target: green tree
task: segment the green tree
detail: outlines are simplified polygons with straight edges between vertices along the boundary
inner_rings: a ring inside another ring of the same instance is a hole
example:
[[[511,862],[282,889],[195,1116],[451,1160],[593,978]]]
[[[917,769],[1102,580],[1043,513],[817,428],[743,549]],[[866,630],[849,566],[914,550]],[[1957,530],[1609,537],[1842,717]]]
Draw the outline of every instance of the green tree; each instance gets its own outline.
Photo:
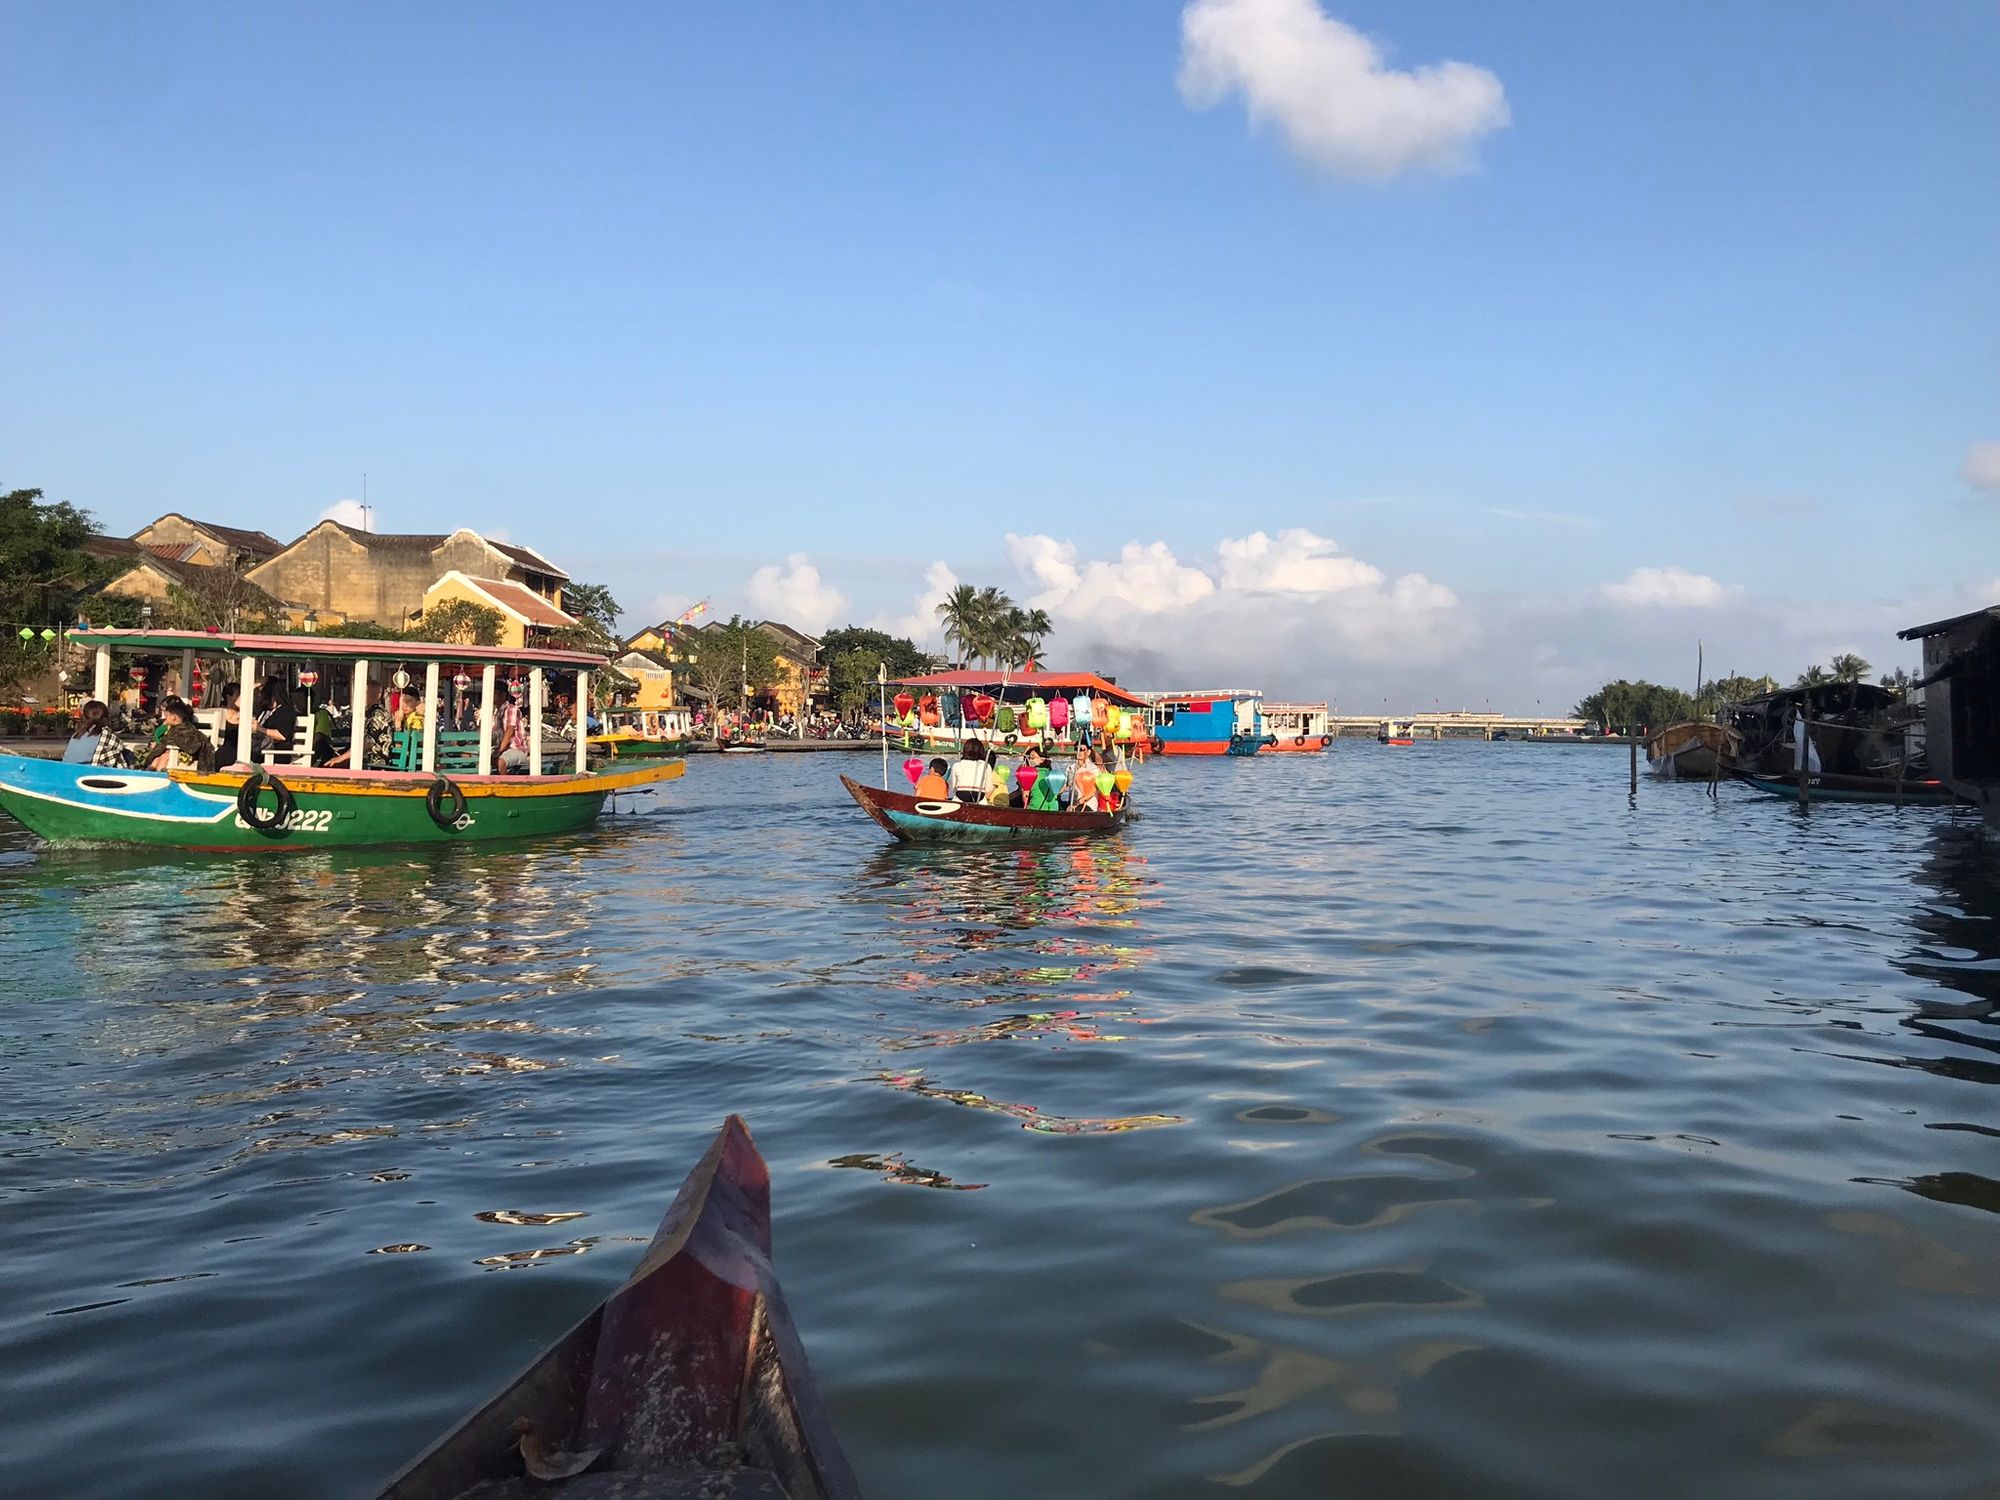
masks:
[[[969,660],[981,635],[983,624],[979,592],[972,584],[961,584],[956,587],[949,596],[936,607],[936,614],[942,626],[944,638],[948,646],[957,646],[960,661]]]
[[[827,691],[832,701],[845,713],[862,714],[877,704],[877,668],[882,667],[890,679],[920,674],[930,669],[931,655],[908,639],[864,627],[850,626],[825,633],[820,642],[820,660],[827,670]]]
[[[1632,733],[1641,729],[1656,730],[1668,724],[1694,718],[1695,712],[1694,699],[1684,691],[1644,681],[1633,682],[1622,679],[1608,684],[1579,702],[1573,710],[1574,716],[1602,726],[1612,732]]]
[[[777,643],[771,636],[737,615],[724,624],[718,622],[682,636],[682,647],[690,675],[717,706],[730,707],[744,705],[750,697],[775,685],[779,678]]]
[[[82,550],[93,529],[88,513],[65,502],[46,502],[40,489],[19,489],[0,496],[0,690],[10,693],[25,680],[51,668],[52,651],[39,640],[42,629],[61,630],[74,623],[86,592],[104,580],[104,567]],[[24,643],[18,633],[25,628],[35,632],[35,644]]]
[[[1705,719],[1712,718],[1729,705],[1744,702],[1776,690],[1778,685],[1775,679],[1768,676],[1753,677],[1733,675],[1705,683],[1695,701],[1697,716]]]
[[[1914,680],[1912,674],[1905,668],[1899,667],[1880,676],[1878,684],[1900,698],[1906,698]]]
[[[465,599],[446,599],[429,608],[403,632],[403,639],[451,644],[490,646],[499,644],[504,629],[504,616],[496,609]]]
[[[1857,654],[1849,652],[1834,656],[1827,667],[1833,681],[1840,683],[1858,683],[1864,681],[1873,669],[1869,662]]]
[[[1830,672],[1825,668],[1815,664],[1807,667],[1792,686],[1799,689],[1808,689],[1826,685],[1834,680]]]

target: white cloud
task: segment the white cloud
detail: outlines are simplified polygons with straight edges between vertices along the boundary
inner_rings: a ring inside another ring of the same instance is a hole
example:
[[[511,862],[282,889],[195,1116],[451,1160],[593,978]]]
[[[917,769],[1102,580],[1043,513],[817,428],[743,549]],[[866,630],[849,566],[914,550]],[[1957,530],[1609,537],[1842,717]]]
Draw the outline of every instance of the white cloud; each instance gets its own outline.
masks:
[[[909,613],[898,616],[877,616],[872,627],[926,646],[942,644],[942,638],[937,609],[959,585],[960,580],[944,561],[935,561],[927,568],[923,587],[914,598]]]
[[[368,529],[368,512],[357,499],[343,498],[335,502],[320,513],[318,520],[325,521],[330,520],[355,529]]]
[[[822,579],[821,574],[804,553],[789,554],[783,566],[768,565],[753,572],[746,589],[749,604],[762,616],[815,635],[827,628],[848,608],[845,595]]]
[[[1674,608],[1715,606],[1742,596],[1742,588],[1722,584],[1708,575],[1692,573],[1676,566],[1637,568],[1619,582],[1602,585],[1596,592],[1606,601],[1621,606]]]
[[[1470,165],[1472,142],[1511,121],[1503,86],[1490,70],[1453,60],[1402,71],[1386,66],[1383,50],[1374,40],[1321,10],[1315,0],[1192,0],[1182,12],[1182,52],[1178,86],[1189,108],[1208,109],[1240,90],[1252,120],[1275,122],[1296,154],[1341,177],[1376,182],[1409,170],[1458,171]]]
[[[1303,594],[1328,594],[1352,588],[1377,586],[1385,579],[1380,570],[1358,559],[1340,554],[1336,543],[1302,528],[1281,531],[1275,541],[1260,530],[1240,539],[1224,539],[1219,546],[1221,587],[1225,588]]]
[[[1164,542],[1126,543],[1117,559],[1077,563],[1075,545],[1044,535],[1019,536],[1009,532],[1006,539],[1010,558],[1041,588],[1028,602],[1051,612],[1085,616],[1138,612],[1153,613],[1180,608],[1214,592],[1216,585],[1205,571],[1182,564]]]
[[[1962,464],[1961,474],[1966,482],[1977,488],[2000,496],[2000,442],[1976,442],[1969,447]]]

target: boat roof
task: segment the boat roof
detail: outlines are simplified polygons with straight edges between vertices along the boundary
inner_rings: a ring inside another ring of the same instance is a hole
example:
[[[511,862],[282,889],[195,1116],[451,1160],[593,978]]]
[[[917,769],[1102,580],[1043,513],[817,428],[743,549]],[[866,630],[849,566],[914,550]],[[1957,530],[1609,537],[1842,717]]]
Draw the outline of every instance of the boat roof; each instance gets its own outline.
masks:
[[[1279,702],[1266,700],[1262,706],[1266,712],[1299,712],[1328,711],[1329,702]]]
[[[893,679],[890,685],[906,687],[961,691],[972,689],[1013,688],[1083,692],[1140,707],[1143,699],[1096,674],[1087,672],[1068,673],[1033,671],[998,672],[990,670],[964,669]]]
[[[1858,682],[1825,682],[1808,687],[1794,686],[1736,701],[1728,706],[1733,710],[1756,709],[1803,700],[1833,697],[1845,698],[1857,709],[1872,709],[1886,706],[1898,701],[1895,693],[1878,685]]]
[[[598,669],[607,663],[599,653],[529,648],[515,648],[319,635],[245,635],[203,630],[113,629],[70,630],[67,638],[76,645],[128,651],[199,651],[210,654],[264,658],[366,658],[376,660],[434,660],[466,663]]]
[[[1919,639],[1945,633],[1959,626],[1987,617],[2000,616],[2000,606],[1993,606],[1946,619],[1899,631],[1898,638],[1906,640]]]
[[[1262,699],[1262,690],[1238,687],[1197,690],[1148,691],[1139,695],[1148,702],[1156,704],[1169,701]]]

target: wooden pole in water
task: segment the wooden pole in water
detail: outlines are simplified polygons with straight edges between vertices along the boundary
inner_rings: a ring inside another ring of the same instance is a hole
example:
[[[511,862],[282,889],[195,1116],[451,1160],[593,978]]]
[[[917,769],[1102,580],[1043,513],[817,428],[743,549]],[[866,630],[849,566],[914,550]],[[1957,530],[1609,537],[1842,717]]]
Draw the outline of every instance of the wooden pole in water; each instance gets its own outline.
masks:
[[[1636,797],[1638,782],[1638,740],[1636,734],[1632,734],[1627,738],[1630,751],[1630,795]]]

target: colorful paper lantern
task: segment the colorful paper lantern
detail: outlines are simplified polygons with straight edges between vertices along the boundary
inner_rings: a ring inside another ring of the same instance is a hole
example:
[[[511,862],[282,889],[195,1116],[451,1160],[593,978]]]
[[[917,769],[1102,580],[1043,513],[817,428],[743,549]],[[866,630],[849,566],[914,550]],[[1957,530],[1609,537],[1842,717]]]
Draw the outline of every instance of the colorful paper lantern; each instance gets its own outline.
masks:
[[[902,717],[908,715],[914,706],[915,701],[907,691],[899,691],[892,700],[897,716]]]
[[[1115,790],[1115,778],[1112,773],[1100,771],[1095,778],[1095,784],[1097,791],[1100,796],[1108,795]]]
[[[297,680],[300,686],[308,688],[315,686],[319,679],[318,671],[310,668],[299,670]]]
[[[921,758],[912,756],[903,763],[903,769],[908,779],[913,786],[920,780],[924,770],[924,763]]]
[[[1014,775],[1017,784],[1021,790],[1025,794],[1033,784],[1038,774],[1036,768],[1024,762],[1016,768]]]
[[[1117,791],[1121,797],[1128,792],[1133,780],[1132,773],[1128,770],[1122,770],[1114,774],[1114,783]]]

